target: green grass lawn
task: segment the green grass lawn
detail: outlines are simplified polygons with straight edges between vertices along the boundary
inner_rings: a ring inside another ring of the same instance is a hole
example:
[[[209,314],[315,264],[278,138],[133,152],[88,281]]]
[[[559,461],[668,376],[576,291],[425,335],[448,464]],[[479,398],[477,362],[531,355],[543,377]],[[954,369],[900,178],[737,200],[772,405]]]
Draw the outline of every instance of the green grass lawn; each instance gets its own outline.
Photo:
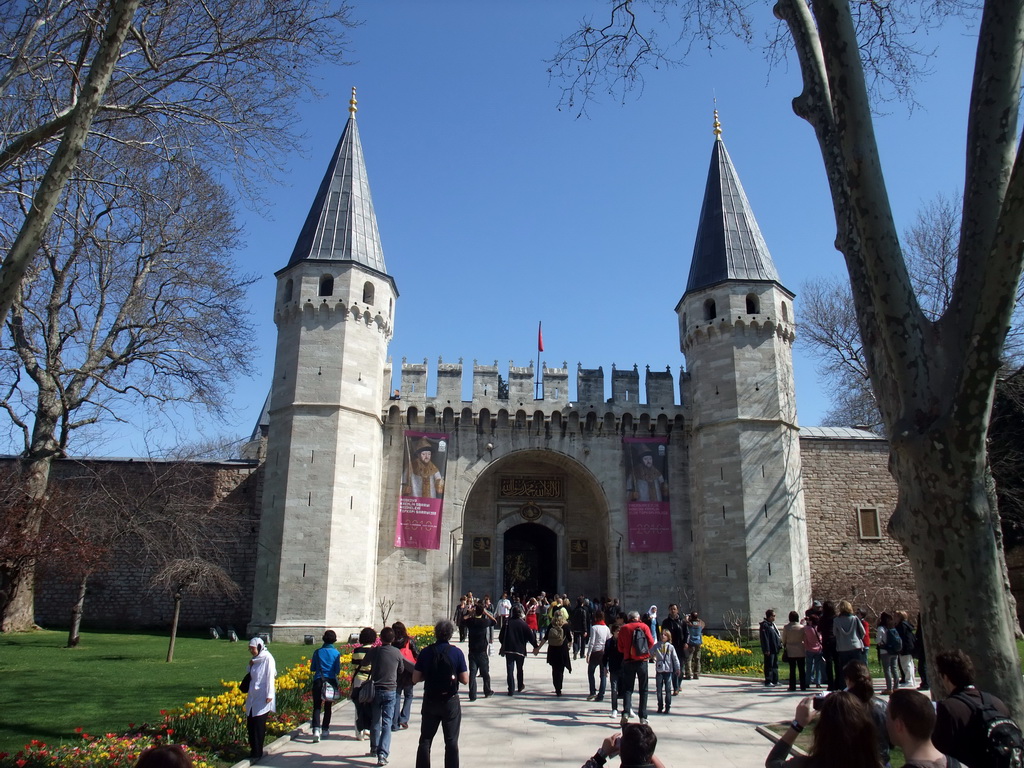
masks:
[[[75,728],[82,727],[87,733],[124,732],[130,725],[160,720],[159,711],[180,706],[198,696],[222,693],[221,680],[240,680],[247,670],[249,655],[246,643],[189,636],[178,636],[173,663],[165,663],[168,641],[167,635],[128,633],[83,633],[79,648],[65,649],[67,633],[54,631],[0,634],[0,752],[15,752],[33,738],[52,744],[77,738]],[[280,670],[287,669],[316,648],[311,646],[274,643],[269,646]]]

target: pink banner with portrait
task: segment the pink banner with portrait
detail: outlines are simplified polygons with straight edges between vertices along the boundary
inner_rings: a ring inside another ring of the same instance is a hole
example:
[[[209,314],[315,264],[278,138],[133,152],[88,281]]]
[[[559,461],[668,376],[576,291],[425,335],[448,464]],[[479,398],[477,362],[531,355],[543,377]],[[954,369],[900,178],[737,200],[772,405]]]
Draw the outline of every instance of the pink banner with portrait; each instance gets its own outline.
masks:
[[[629,552],[672,552],[673,544],[669,497],[667,451],[667,437],[650,438],[623,438],[626,454],[626,484]]]
[[[440,546],[442,511],[449,437],[448,433],[430,433],[405,431],[403,469],[394,543],[395,547],[438,550]]]

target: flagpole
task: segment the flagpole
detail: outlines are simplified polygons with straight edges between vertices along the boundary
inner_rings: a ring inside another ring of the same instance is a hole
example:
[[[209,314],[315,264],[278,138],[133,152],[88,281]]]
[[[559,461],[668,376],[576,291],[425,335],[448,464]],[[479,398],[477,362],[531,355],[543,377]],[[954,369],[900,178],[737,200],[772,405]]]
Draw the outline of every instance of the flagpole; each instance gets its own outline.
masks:
[[[538,345],[536,369],[535,392],[535,400],[542,399],[541,394],[540,359],[540,354],[543,349],[542,336],[542,321],[539,321],[538,326]]]

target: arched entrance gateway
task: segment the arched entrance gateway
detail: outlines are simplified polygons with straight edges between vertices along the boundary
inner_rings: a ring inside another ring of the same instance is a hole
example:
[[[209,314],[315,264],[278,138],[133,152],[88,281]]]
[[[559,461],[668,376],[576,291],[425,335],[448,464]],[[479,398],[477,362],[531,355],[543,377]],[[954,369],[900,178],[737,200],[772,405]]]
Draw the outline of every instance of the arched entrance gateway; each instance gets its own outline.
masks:
[[[503,591],[514,592],[525,599],[539,592],[581,594],[596,597],[617,593],[618,571],[609,541],[608,505],[599,482],[587,467],[557,451],[524,449],[497,460],[476,479],[464,506],[460,593],[489,594],[496,600]]]

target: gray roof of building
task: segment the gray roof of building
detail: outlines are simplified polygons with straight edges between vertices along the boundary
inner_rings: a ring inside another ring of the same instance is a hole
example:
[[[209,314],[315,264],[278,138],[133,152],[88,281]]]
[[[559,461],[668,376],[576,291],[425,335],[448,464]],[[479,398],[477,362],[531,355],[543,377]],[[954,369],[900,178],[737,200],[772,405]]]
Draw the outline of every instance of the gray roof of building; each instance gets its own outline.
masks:
[[[864,429],[849,427],[811,426],[802,426],[799,433],[801,438],[806,437],[810,438],[829,439],[860,439],[885,440],[885,437]]]
[[[325,175],[303,226],[288,264],[289,267],[305,260],[319,260],[355,262],[383,274],[387,273],[356,121],[353,114],[347,122]]]
[[[687,294],[727,280],[780,282],[777,271],[732,162],[723,142],[719,136],[715,139],[686,291]]]

